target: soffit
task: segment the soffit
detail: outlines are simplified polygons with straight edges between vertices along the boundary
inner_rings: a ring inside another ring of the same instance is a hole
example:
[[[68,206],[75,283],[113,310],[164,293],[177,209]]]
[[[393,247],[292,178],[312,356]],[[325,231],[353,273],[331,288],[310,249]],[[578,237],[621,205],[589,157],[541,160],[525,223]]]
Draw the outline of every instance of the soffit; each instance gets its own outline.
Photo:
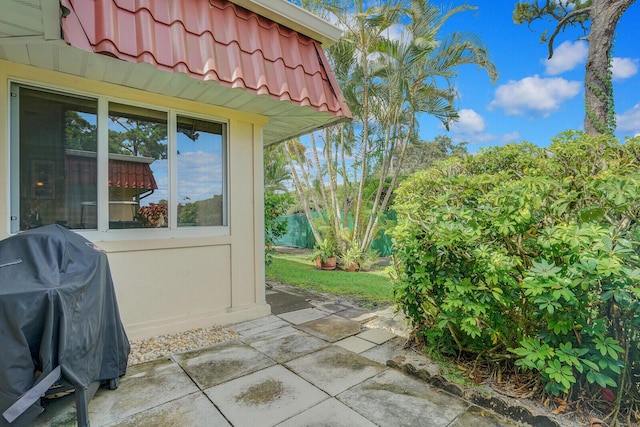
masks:
[[[13,37],[36,36],[44,36],[44,28],[42,20],[42,10],[40,0],[7,0],[5,5],[3,1],[3,9],[12,9],[15,13],[5,14],[0,14],[0,37]]]

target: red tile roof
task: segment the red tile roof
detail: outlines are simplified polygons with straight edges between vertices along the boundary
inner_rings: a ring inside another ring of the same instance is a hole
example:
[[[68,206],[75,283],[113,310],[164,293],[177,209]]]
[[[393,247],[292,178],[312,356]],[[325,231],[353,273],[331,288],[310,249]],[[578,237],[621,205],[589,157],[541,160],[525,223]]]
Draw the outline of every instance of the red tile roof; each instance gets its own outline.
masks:
[[[134,63],[150,63],[158,69],[171,72],[183,72],[196,79],[216,81],[220,84],[304,106],[309,106],[318,111],[326,111],[333,115],[352,117],[319,42],[225,0],[62,0],[62,4],[71,11],[63,21],[64,40],[71,45],[85,50],[108,55]]]
[[[132,158],[130,161],[117,159],[109,159],[109,186],[117,188],[129,188],[143,190],[154,190],[158,188],[156,181],[151,170],[149,162],[136,161],[138,158]],[[97,181],[97,165],[95,156],[79,155],[68,153],[65,157],[65,179],[67,184],[96,185]]]

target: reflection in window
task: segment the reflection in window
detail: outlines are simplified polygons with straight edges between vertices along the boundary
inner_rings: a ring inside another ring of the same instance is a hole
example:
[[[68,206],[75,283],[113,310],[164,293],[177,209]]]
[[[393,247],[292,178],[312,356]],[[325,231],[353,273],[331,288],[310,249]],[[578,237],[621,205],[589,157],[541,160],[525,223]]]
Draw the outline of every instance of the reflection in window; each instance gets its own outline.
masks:
[[[213,226],[225,224],[224,211],[224,186],[225,186],[223,125],[219,123],[209,122],[178,116],[177,123],[177,153],[178,227],[199,226]]]
[[[73,229],[88,228],[96,228],[96,205],[97,183],[96,153],[97,141],[97,101],[27,88],[19,88],[19,188],[15,189],[18,194],[12,200],[19,201],[19,229],[23,230],[56,223]]]
[[[67,94],[11,83],[10,109],[10,217],[12,233],[55,223],[71,228],[101,230],[132,228],[180,228],[184,235],[200,234],[189,230],[199,226],[218,227],[227,225],[227,185],[226,180],[227,124],[199,119],[171,112],[113,102],[99,103],[95,98]],[[106,129],[98,129],[98,123],[105,123]]]
[[[167,206],[168,194],[167,133],[167,119],[165,113],[143,108],[111,103],[109,107],[109,228],[167,227],[169,219]]]

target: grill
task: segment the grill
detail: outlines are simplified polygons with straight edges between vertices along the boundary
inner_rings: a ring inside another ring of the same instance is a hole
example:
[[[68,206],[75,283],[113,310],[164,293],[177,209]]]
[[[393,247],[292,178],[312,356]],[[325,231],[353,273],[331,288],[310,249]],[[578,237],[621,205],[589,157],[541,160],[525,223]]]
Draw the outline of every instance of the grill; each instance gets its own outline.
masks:
[[[0,426],[20,426],[30,424],[43,410],[39,398],[48,393],[72,389],[75,394],[78,426],[89,426],[87,403],[101,384],[106,384],[112,389],[117,388],[119,378],[125,374],[130,347],[120,317],[106,254],[83,237],[58,225],[51,225],[27,231],[0,241],[0,414]]]

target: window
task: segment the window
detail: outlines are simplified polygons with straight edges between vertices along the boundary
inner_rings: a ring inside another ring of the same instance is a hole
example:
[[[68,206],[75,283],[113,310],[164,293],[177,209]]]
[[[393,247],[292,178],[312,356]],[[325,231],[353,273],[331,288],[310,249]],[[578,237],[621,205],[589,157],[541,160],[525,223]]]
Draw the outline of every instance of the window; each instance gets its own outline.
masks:
[[[57,223],[72,229],[107,230],[152,228],[182,230],[195,227],[226,226],[226,124],[189,116],[185,114],[129,105],[125,103],[53,92],[14,84],[12,88],[11,123],[11,232]],[[98,123],[105,124],[100,132]]]
[[[224,161],[223,126],[219,123],[208,122],[177,116],[177,180],[178,202],[178,227],[199,226],[218,226],[224,224]]]
[[[109,145],[109,228],[168,227],[169,221],[168,205],[167,122],[167,114],[148,109],[137,108],[115,103],[109,103]]]

